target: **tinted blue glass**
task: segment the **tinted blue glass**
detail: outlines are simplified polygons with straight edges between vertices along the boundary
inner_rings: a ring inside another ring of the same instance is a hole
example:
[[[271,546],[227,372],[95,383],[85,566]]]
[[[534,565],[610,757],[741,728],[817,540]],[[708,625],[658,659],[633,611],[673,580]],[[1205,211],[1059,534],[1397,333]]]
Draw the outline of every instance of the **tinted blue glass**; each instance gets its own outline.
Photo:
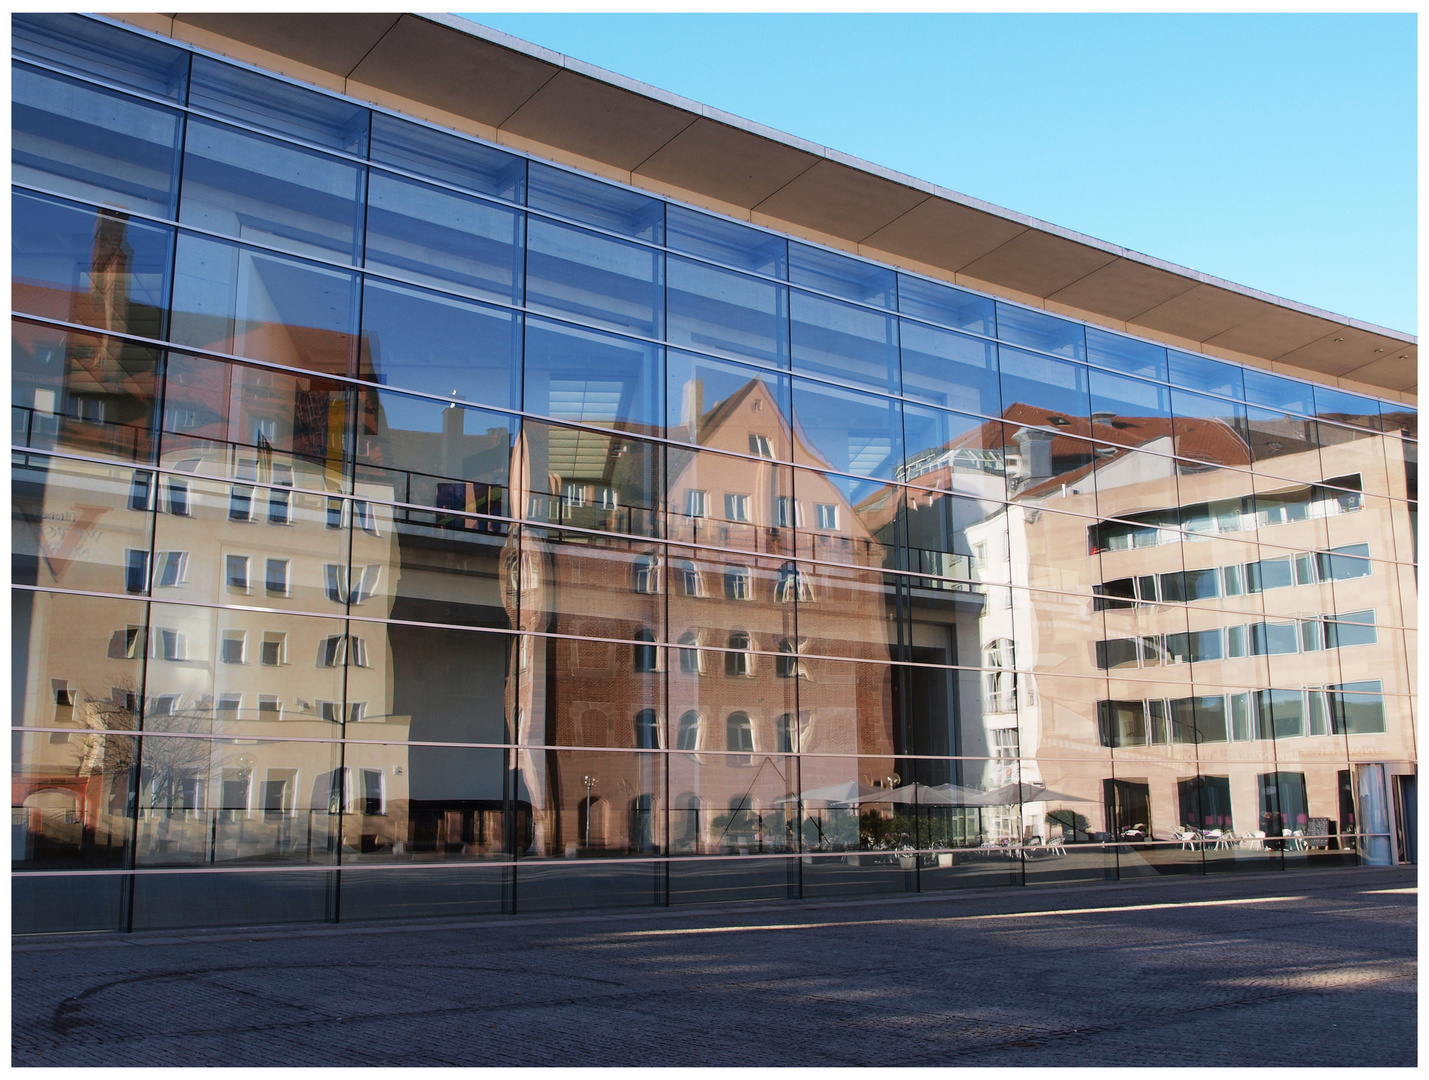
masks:
[[[177,245],[171,339],[179,343],[334,374],[350,374],[355,343],[356,301],[356,275],[296,259],[181,233]]]
[[[657,346],[530,317],[526,328],[524,412],[554,419],[654,433],[664,430],[662,350]]]
[[[1250,464],[1249,438],[1245,407],[1239,403],[1201,395],[1173,386],[1171,393],[1176,456],[1221,465],[1245,467]]]
[[[745,454],[750,453],[787,461],[791,452],[791,415],[789,378],[766,370],[671,350],[667,356],[667,438]],[[754,424],[765,430],[776,427],[779,435],[771,438],[767,455],[759,443],[752,448],[746,436]],[[751,417],[749,423],[736,422],[740,415]]]
[[[1241,368],[1201,356],[1168,349],[1170,381],[1177,386],[1226,396],[1239,400],[1245,399]]]
[[[189,64],[188,52],[83,16],[68,14],[17,14],[12,15],[12,53],[93,76],[118,85],[183,102]]]
[[[168,218],[173,216],[176,192],[177,152],[182,120],[176,112],[119,94],[93,88],[16,63],[12,70],[12,178],[15,182],[47,188],[79,199]]]
[[[369,110],[350,101],[328,96],[252,71],[195,54],[190,75],[189,105],[249,125],[363,157],[368,150]]]
[[[735,222],[717,218],[669,203],[666,207],[666,243],[671,248],[708,258],[736,268],[785,279],[788,273],[788,244],[786,238],[754,229]]]
[[[1002,412],[995,343],[917,323],[901,321],[900,330],[902,385],[904,395],[921,399],[936,404],[996,416]]]
[[[899,387],[898,322],[896,317],[793,290],[790,299],[792,368],[798,372],[824,375],[896,394]]]
[[[1089,414],[1088,371],[1084,366],[1010,348],[1000,345],[999,354],[1003,416],[1020,422],[1069,428],[1071,433],[1086,435]]]
[[[186,138],[180,221],[204,229],[313,256],[348,261],[354,261],[361,252],[363,191],[366,169],[349,162],[219,124],[191,118]]]
[[[526,160],[489,146],[381,113],[373,113],[371,125],[371,161],[387,164],[470,190],[521,203],[525,198]]]
[[[14,192],[12,198],[12,308],[23,312],[150,337],[162,338],[168,299],[168,276],[174,230],[128,219],[125,215]]]
[[[1261,405],[1279,411],[1294,412],[1306,415],[1314,415],[1313,392],[1310,384],[1286,378],[1251,368],[1244,368],[1242,372],[1246,400],[1248,404]]]
[[[1002,455],[1004,432],[999,422],[906,402],[903,407],[905,457],[893,475],[896,480],[920,486],[974,491],[983,498],[1001,499],[1005,497]]]
[[[1325,386],[1315,385],[1313,389],[1314,405],[1314,414],[1323,419],[1373,430],[1382,430],[1379,401]]]
[[[1085,326],[1087,358],[1091,364],[1146,378],[1166,381],[1168,376],[1167,351],[1165,347],[1110,332],[1091,326]]]
[[[368,279],[363,293],[360,376],[383,384],[439,395],[459,402],[520,408],[520,317],[512,312]]]
[[[995,336],[995,305],[992,299],[941,284],[898,274],[898,307],[900,312],[955,328],[989,336]]]
[[[528,223],[526,282],[528,307],[570,314],[582,319],[651,337],[661,337],[663,308],[662,253],[532,216]]]
[[[788,287],[671,255],[667,260],[667,339],[671,344],[732,354],[781,368],[788,368]]]
[[[792,381],[795,422],[794,459],[797,463],[870,477],[892,479],[895,466],[903,459],[901,411],[898,402],[852,391],[842,390],[796,378]]]
[[[366,267],[421,282],[518,305],[522,298],[521,268],[523,260],[522,230],[525,216],[519,211],[375,171],[371,174],[367,218]]]
[[[998,336],[1001,340],[1040,351],[1076,359],[1085,359],[1085,338],[1083,325],[1034,310],[1015,306],[998,301],[996,305]]]
[[[528,173],[528,205],[605,230],[657,243],[664,242],[664,201],[532,161]]]
[[[1281,412],[1273,412],[1252,406],[1246,408],[1247,427],[1253,460],[1257,466],[1274,475],[1307,480],[1320,480],[1319,442],[1318,427],[1316,421]]]
[[[789,249],[789,275],[791,282],[860,302],[893,309],[897,306],[897,274],[892,270],[830,251],[791,241]]]

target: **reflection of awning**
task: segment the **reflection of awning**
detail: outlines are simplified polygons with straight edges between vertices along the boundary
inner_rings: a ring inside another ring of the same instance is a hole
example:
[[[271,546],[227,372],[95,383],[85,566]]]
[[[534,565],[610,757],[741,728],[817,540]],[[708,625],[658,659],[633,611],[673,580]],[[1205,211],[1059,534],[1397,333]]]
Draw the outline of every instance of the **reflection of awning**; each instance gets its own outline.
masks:
[[[1005,785],[981,795],[981,805],[1012,805],[1022,803],[1047,802],[1094,802],[1098,800],[1080,797],[1051,790],[1041,783],[1024,783]]]
[[[868,799],[867,796],[880,794],[880,790],[854,781],[849,781],[844,783],[831,785],[803,792],[799,795],[790,795],[776,801],[782,803],[793,802],[800,799],[805,802],[822,802],[832,806],[850,807],[864,801],[880,801],[875,799]],[[882,801],[888,800],[885,792]]]
[[[882,789],[860,799],[860,803],[883,803],[924,806],[976,806],[983,797],[983,793],[949,783],[935,786],[915,783],[891,789]]]

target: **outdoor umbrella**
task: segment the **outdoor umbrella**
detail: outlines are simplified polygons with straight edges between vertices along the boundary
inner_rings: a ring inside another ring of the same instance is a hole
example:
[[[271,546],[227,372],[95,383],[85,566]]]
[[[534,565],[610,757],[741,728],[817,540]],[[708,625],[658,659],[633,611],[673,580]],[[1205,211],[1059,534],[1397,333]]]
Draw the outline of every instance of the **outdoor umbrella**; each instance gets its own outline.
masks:
[[[988,792],[981,797],[981,805],[1011,805],[1019,803],[1044,802],[1094,802],[1094,800],[1050,790],[1044,784],[1023,782],[1006,785]]]
[[[799,798],[806,802],[822,802],[832,806],[852,807],[862,801],[880,801],[865,797],[880,794],[881,790],[853,781],[848,781],[840,784],[834,784],[802,792],[800,796],[789,795],[777,801],[783,803],[792,802]],[[885,793],[882,801],[888,801]]]

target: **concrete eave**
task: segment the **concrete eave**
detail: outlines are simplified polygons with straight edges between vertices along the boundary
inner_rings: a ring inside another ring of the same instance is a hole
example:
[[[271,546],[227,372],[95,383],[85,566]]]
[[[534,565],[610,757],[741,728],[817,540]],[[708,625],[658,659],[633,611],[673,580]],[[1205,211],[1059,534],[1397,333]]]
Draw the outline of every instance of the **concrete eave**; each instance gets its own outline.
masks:
[[[1336,386],[1412,402],[1417,392],[1417,338],[1232,283],[999,207],[749,121],[448,14],[237,14],[195,13],[108,16],[324,87],[755,223],[1014,300],[1187,349]]]

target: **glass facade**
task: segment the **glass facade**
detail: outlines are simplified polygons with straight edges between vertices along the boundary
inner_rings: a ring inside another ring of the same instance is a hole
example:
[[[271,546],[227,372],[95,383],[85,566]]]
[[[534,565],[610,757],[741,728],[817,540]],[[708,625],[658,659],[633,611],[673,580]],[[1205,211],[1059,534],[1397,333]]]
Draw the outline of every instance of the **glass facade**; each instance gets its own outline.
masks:
[[[15,16],[12,384],[13,584],[12,817],[15,930],[22,932],[394,917],[875,893],[1384,860],[1388,838],[1364,823],[1377,765],[1414,762],[1417,428],[1414,409],[1193,355],[966,291],[673,203],[81,16]]]

